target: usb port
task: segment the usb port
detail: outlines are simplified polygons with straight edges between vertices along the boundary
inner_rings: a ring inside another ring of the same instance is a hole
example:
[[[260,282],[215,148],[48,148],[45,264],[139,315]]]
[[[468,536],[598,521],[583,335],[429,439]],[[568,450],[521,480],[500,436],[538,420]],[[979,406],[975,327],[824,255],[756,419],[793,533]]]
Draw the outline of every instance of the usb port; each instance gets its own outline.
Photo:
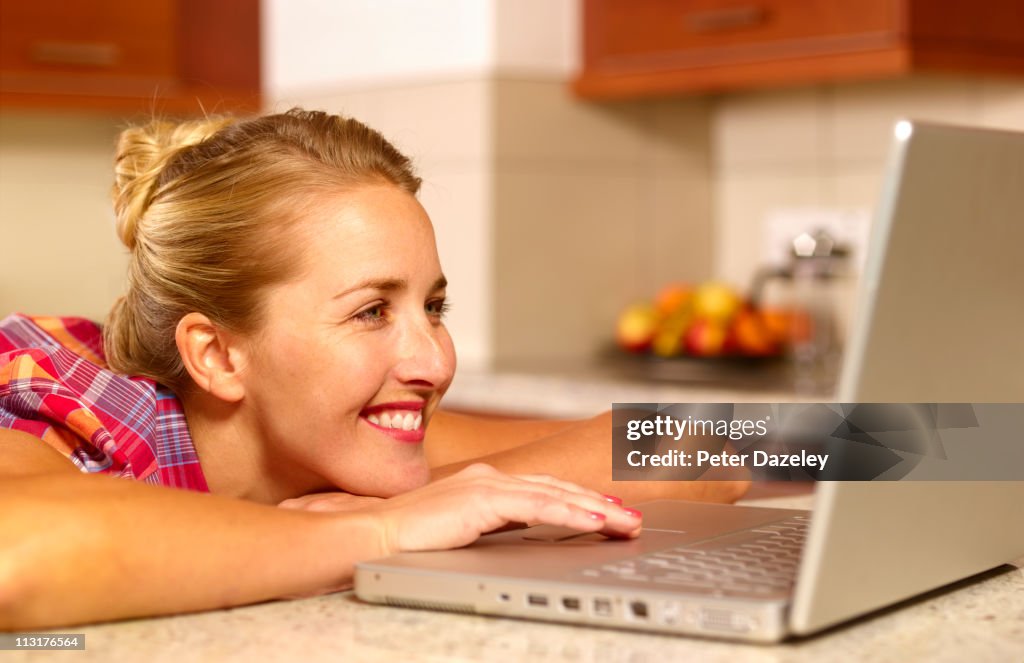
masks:
[[[545,607],[548,605],[548,597],[544,595],[530,594],[528,597],[528,604],[532,606]]]
[[[579,598],[571,597],[562,597],[562,605],[565,610],[576,611],[580,610],[581,603]]]
[[[612,605],[610,599],[604,598],[595,598],[593,604],[594,613],[599,616],[610,616],[612,613]]]

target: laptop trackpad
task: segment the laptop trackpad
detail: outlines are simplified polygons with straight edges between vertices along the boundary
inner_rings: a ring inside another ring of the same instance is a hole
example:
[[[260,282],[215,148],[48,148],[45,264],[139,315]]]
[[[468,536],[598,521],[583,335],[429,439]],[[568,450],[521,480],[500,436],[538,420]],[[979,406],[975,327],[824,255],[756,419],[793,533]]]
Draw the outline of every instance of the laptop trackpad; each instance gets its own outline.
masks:
[[[610,538],[598,533],[589,532],[582,532],[570,528],[550,525],[539,525],[524,530],[521,535],[523,540],[540,542],[555,543],[571,541],[606,541]],[[685,534],[684,530],[671,530],[663,529],[649,530],[645,529],[641,537],[650,532],[660,532],[674,534]]]

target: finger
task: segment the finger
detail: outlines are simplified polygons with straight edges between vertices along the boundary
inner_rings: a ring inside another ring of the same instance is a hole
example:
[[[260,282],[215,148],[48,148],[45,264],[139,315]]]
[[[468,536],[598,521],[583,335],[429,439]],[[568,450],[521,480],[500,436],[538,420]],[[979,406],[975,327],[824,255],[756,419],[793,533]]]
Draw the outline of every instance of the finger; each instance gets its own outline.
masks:
[[[514,497],[518,500],[526,500],[527,508],[532,508],[533,517],[528,516],[530,512],[518,512],[506,511],[502,514],[506,519],[528,522],[532,524],[546,524],[569,527],[583,531],[597,531],[612,538],[634,538],[640,534],[642,523],[642,514],[638,511],[573,493],[557,494],[561,489],[545,486],[543,490],[532,489],[519,493]],[[510,502],[503,505],[504,508],[525,508],[520,504]],[[529,486],[529,482],[523,482],[522,486]]]
[[[584,489],[575,484],[545,475],[521,475],[512,478],[521,480],[520,489],[525,488],[542,492],[552,497],[572,504],[589,512],[604,515],[606,522],[602,532],[610,536],[632,538],[639,534],[642,521],[642,514],[634,509],[623,507],[617,499],[611,499],[595,491]]]
[[[515,478],[522,480],[556,487],[569,492],[574,492],[587,495],[595,499],[604,500],[609,498],[599,492],[559,478],[548,475],[534,474],[525,474],[523,475],[511,475]]]

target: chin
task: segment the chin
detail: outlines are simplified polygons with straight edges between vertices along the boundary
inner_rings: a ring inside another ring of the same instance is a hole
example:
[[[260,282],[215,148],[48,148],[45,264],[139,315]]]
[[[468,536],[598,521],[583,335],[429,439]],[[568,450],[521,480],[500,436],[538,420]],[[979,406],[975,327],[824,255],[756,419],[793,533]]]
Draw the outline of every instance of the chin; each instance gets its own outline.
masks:
[[[430,482],[430,470],[426,463],[401,468],[395,468],[394,472],[376,477],[376,482],[375,490],[367,494],[387,498],[411,491],[424,486]]]

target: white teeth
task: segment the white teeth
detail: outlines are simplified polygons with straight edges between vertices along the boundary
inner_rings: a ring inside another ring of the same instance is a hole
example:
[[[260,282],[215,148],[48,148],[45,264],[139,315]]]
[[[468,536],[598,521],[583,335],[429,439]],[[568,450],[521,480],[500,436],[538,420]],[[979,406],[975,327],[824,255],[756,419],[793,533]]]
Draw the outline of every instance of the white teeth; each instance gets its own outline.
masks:
[[[385,428],[397,429],[409,431],[416,430],[421,427],[423,419],[421,413],[416,413],[408,411],[395,411],[390,413],[385,412],[367,415],[367,420],[371,423],[379,426]]]

